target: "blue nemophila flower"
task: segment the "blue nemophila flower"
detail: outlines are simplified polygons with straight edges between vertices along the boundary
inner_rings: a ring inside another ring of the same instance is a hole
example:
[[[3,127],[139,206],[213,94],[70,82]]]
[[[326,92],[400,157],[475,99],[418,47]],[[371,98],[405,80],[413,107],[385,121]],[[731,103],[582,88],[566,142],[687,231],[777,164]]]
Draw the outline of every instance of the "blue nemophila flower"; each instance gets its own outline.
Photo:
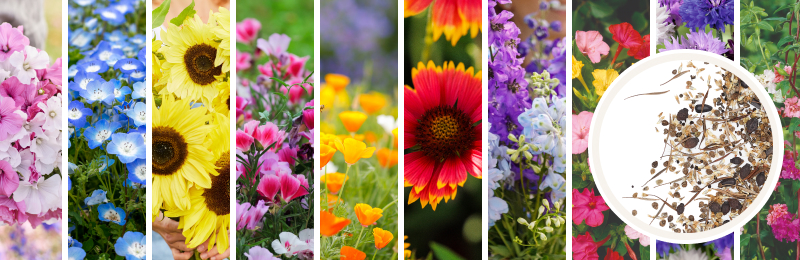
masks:
[[[114,98],[114,88],[115,84],[112,82],[106,82],[95,80],[89,82],[84,90],[80,90],[80,94],[85,100],[86,98],[87,103],[92,104],[99,101],[105,103],[109,105],[113,104]]]
[[[83,133],[85,138],[87,139],[88,145],[91,150],[103,144],[107,140],[108,140],[115,131],[121,127],[121,123],[112,121],[111,122],[104,119],[101,119],[93,126],[86,128]]]
[[[137,183],[142,184],[146,184],[146,159],[138,159],[130,163],[126,164],[128,171],[128,180]]]
[[[125,40],[126,38],[127,40],[127,36],[119,30],[115,30],[113,31],[104,33],[104,38],[106,41],[113,42],[120,42]]]
[[[126,100],[127,96],[131,94],[131,89],[127,86],[122,86],[121,84],[117,84],[114,90],[114,94],[115,98],[118,102],[123,102]]]
[[[84,199],[84,203],[88,206],[92,206],[108,202],[107,196],[107,192],[101,189],[97,189],[92,192],[92,195]]]
[[[144,49],[144,48],[146,45],[146,36],[141,34],[137,34],[130,38],[129,37],[129,42],[135,46],[141,49],[139,52],[140,54]]]
[[[126,22],[125,16],[116,9],[112,7],[103,8],[94,10],[94,14],[99,15],[101,19],[107,22],[112,25],[117,26],[121,25]]]
[[[106,62],[110,66],[114,65],[116,61],[120,60],[120,59],[124,58],[124,52],[119,49],[113,49],[110,43],[105,41],[101,41],[96,47],[93,53],[90,58],[101,60]]]
[[[141,102],[137,102],[133,107],[132,109],[128,111],[126,115],[131,119],[132,119],[134,123],[137,127],[146,125],[146,109],[147,105],[146,104]]]
[[[86,252],[80,247],[76,247],[69,247],[68,252],[68,260],[82,260],[85,258],[86,254]]]
[[[120,256],[124,256],[128,260],[140,260],[145,259],[146,253],[146,238],[143,233],[138,232],[134,232],[128,231],[120,238],[118,238],[115,244],[115,250],[116,254]]]
[[[117,114],[119,117],[119,121],[125,121],[129,120],[127,113],[133,109],[133,105],[135,104],[135,101],[131,100],[131,101],[124,102],[126,101],[121,102],[122,104],[115,106],[114,109]],[[129,119],[132,120],[134,119]]]
[[[77,128],[83,128],[86,123],[86,116],[92,115],[92,110],[85,107],[83,103],[79,101],[73,101],[69,103],[68,109],[69,109],[67,114],[70,124]]]
[[[95,30],[98,24],[98,19],[92,16],[93,17],[88,17],[84,22],[84,27],[85,27],[91,32],[97,32],[97,30]]]
[[[99,219],[108,222],[112,222],[124,226],[126,222],[125,218],[126,214],[122,208],[115,207],[112,203],[106,203],[98,206]]]
[[[132,99],[138,99],[145,98],[147,93],[146,94],[146,90],[144,82],[137,82],[133,84],[133,89],[132,96],[131,94]]]
[[[82,29],[78,29],[73,31],[69,32],[69,38],[68,40],[70,45],[76,47],[80,49],[88,49],[89,45],[94,38],[95,34],[86,31]]]
[[[74,239],[70,236],[68,236],[68,247],[82,247],[82,243]]]
[[[137,52],[137,51],[139,48],[138,46],[134,46],[131,44],[125,44],[121,48],[127,57],[132,57],[136,56]]]
[[[96,1],[94,0],[74,0],[72,1],[81,6],[86,6],[94,3]]]
[[[114,165],[115,161],[116,160],[111,159],[107,156],[105,155],[101,155],[97,160],[100,162],[98,172],[102,173],[103,172],[110,166]]]
[[[106,82],[96,73],[87,73],[82,71],[78,71],[75,67],[75,74],[70,77],[73,77],[73,81],[69,82],[69,89],[74,91],[78,91],[85,90],[89,82],[97,80],[97,81]]]
[[[90,58],[86,58],[81,60],[77,63],[77,67],[79,71],[83,71],[89,73],[102,73],[106,72],[109,68],[108,64],[104,61],[97,59]]]
[[[146,63],[146,58],[147,53],[145,48],[141,48],[137,55],[137,59],[138,58],[140,62],[145,63]]]
[[[144,159],[146,155],[144,144],[144,139],[137,133],[116,133],[112,135],[112,141],[107,146],[107,152],[111,154],[116,154],[121,163],[130,163],[137,159]]]
[[[126,74],[130,74],[136,71],[145,71],[145,67],[143,63],[137,59],[131,58],[120,59],[114,66],[114,69],[120,70],[122,73]]]
[[[120,13],[123,15],[134,12],[133,11],[133,6],[129,3],[125,1],[118,1],[117,3],[113,4],[112,4],[109,6],[115,9]]]

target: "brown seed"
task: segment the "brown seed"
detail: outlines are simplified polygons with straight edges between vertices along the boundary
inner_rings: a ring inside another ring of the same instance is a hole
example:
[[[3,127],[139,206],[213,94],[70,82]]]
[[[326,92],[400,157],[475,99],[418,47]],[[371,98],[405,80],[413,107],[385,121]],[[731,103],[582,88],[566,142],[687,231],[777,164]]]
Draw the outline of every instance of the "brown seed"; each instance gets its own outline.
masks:
[[[730,163],[738,165],[744,162],[743,161],[740,157],[735,157],[730,160]]]
[[[716,213],[721,211],[721,206],[720,204],[716,202],[713,202],[709,204],[709,209],[712,213]]]
[[[696,137],[692,137],[687,139],[681,144],[686,148],[691,148],[689,149],[696,147],[699,142],[699,139]]]
[[[673,217],[671,214],[668,218],[668,221],[671,222],[673,221]]]
[[[676,209],[678,214],[683,214],[685,206],[684,203],[680,203],[677,207]]]
[[[661,122],[662,126],[666,126],[670,124],[669,123],[667,120],[662,120]]]
[[[632,213],[633,216],[636,216],[637,214],[637,210],[633,210]]]
[[[759,122],[758,118],[753,118],[749,120],[748,120],[746,124],[746,130],[747,134],[751,134],[752,132],[756,131],[758,126]]]
[[[675,199],[676,198],[680,198],[680,193],[676,191],[674,194]]]
[[[728,204],[729,203],[732,210],[738,210],[742,209],[742,205],[739,201],[739,200],[731,198],[731,199],[728,200]]]
[[[662,228],[663,227],[666,225],[666,220],[664,220],[662,219],[659,224]]]
[[[731,177],[730,178],[726,178],[722,179],[723,180],[719,182],[718,185],[719,188],[727,187],[731,187],[735,185],[736,183],[736,182],[735,178]]]
[[[751,164],[748,163],[743,166],[743,167],[739,169],[739,176],[741,179],[745,179],[750,173],[752,169],[752,168]]]
[[[694,217],[695,216],[691,215],[688,217],[689,221],[694,221]]]
[[[688,112],[689,112],[687,108],[684,108],[680,110],[679,111],[677,114],[677,120],[681,121],[685,121],[688,117]]]
[[[730,209],[730,204],[726,201],[727,202],[723,203],[721,208],[723,215],[727,215],[730,211],[731,207]]]
[[[765,177],[764,172],[762,172],[758,174],[756,178],[756,182],[759,186],[763,186],[766,180],[766,175]]]
[[[657,161],[653,161],[655,162],[652,162],[652,168],[656,168],[658,166],[658,162]]]
[[[658,209],[658,203],[657,202],[653,202],[652,205],[653,209]]]

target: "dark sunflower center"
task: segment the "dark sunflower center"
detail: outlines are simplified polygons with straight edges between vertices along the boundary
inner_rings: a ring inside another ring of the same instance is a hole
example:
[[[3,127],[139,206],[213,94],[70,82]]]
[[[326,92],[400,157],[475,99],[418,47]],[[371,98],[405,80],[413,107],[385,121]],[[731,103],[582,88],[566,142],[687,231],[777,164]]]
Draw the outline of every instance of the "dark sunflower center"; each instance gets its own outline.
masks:
[[[178,171],[183,165],[188,155],[188,146],[183,136],[171,127],[161,126],[153,127],[152,155],[153,161],[153,174],[160,175],[171,175]]]
[[[229,185],[230,181],[230,169],[229,152],[224,152],[215,165],[220,168],[216,171],[220,174],[216,176],[211,175],[211,188],[205,190],[203,194],[206,203],[206,207],[217,215],[220,216],[229,214],[230,200],[230,189]]]
[[[214,67],[214,60],[216,56],[216,48],[206,44],[200,44],[189,47],[184,55],[184,62],[186,66],[188,74],[192,81],[200,85],[206,85],[215,81],[214,76],[221,75],[222,71],[221,72],[222,65]]]
[[[440,105],[440,106],[427,110],[420,120],[416,130],[418,134],[416,137],[421,150],[425,155],[442,161],[449,158],[459,156],[470,149],[475,138],[472,132],[472,123],[467,115],[462,111],[456,108],[450,106]]]

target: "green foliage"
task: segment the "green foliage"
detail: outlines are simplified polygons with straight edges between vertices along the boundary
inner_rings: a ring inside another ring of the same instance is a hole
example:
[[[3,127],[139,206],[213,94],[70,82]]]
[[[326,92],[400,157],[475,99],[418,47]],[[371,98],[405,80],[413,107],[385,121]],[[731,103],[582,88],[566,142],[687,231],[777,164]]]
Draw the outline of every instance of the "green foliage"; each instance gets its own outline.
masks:
[[[185,20],[192,17],[197,13],[194,9],[195,4],[194,0],[192,2],[192,3],[182,10],[179,14],[179,15],[170,20],[170,24],[171,23],[177,26],[178,26],[182,25]]]
[[[313,70],[314,58],[314,21],[313,17],[314,7],[314,1],[309,0],[289,1],[236,0],[236,21],[239,22],[247,18],[253,18],[259,20],[261,24],[261,30],[257,38],[262,38],[266,39],[273,33],[285,34],[291,37],[291,43],[287,51],[301,57],[309,56],[310,57],[306,65],[307,70]],[[242,43],[236,42],[237,50],[251,52],[254,50],[255,42],[251,45],[247,45]],[[264,64],[266,60],[258,60],[255,64]]]
[[[164,21],[169,10],[170,4],[171,4],[171,0],[166,0],[157,8],[152,11],[153,28],[156,28],[162,25]]]

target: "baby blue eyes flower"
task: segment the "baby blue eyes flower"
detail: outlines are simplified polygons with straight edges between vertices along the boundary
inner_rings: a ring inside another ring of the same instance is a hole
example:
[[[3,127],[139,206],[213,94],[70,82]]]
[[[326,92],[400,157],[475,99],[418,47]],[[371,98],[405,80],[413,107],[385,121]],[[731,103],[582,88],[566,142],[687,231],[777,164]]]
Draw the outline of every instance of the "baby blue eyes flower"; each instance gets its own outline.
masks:
[[[80,247],[70,247],[68,250],[68,260],[82,260],[85,258],[86,254],[86,252]]]
[[[109,68],[108,64],[104,61],[97,59],[89,58],[85,58],[77,63],[78,70],[89,73],[95,73],[97,74],[106,72]]]
[[[110,66],[114,64],[114,62],[118,60],[123,58],[124,54],[123,50],[112,48],[111,44],[105,41],[101,41],[95,49],[93,53],[90,58],[99,60],[104,61]]]
[[[120,59],[114,66],[114,69],[120,70],[122,72],[127,75],[132,73],[136,71],[144,71],[145,67],[143,63],[137,59],[131,58]]]
[[[94,0],[74,0],[72,1],[81,6],[86,6],[94,3],[96,1]]]
[[[70,236],[68,236],[68,246],[71,247],[82,247],[82,243],[74,239]]]
[[[108,32],[104,33],[104,38],[106,41],[113,42],[120,42],[126,39],[128,37],[119,30],[115,30],[112,32]]]
[[[134,232],[128,231],[120,238],[118,238],[115,244],[115,250],[116,254],[120,256],[124,256],[128,260],[140,260],[145,259],[146,253],[146,238],[143,233],[138,232]]]
[[[99,167],[98,172],[102,173],[103,172],[110,166],[114,164],[115,162],[115,160],[107,158],[109,157],[105,155],[103,155],[98,158],[99,163]]]
[[[82,71],[78,71],[76,67],[75,74],[73,77],[73,81],[69,82],[69,89],[75,91],[79,92],[86,89],[89,83],[93,81],[106,82],[98,74],[94,73],[87,73]]]
[[[113,8],[123,15],[134,12],[133,11],[133,7],[130,4],[122,2],[118,2],[120,3],[113,4],[109,7]]]
[[[146,184],[146,159],[138,159],[126,165],[128,170],[128,180],[140,184]]]
[[[141,102],[137,102],[133,107],[131,110],[127,111],[127,116],[131,119],[132,119],[134,123],[137,127],[141,126],[146,125],[146,104]]]
[[[102,221],[111,222],[124,226],[126,222],[125,218],[126,214],[122,208],[115,207],[112,203],[106,203],[98,206],[99,219]]]
[[[103,20],[114,26],[118,26],[126,22],[125,17],[125,16],[116,9],[112,7],[106,7],[108,8],[96,9],[94,12],[95,14],[100,16],[102,20]]]
[[[81,128],[85,127],[86,121],[86,116],[92,115],[92,110],[85,107],[83,103],[79,101],[73,101],[69,103],[68,109],[69,109],[67,114],[69,121],[74,127]]]
[[[133,84],[133,89],[132,96],[131,94],[132,99],[138,99],[145,98],[146,96],[146,90],[144,82],[137,82]]]
[[[89,127],[84,130],[84,137],[87,139],[89,148],[93,149],[99,146],[104,142],[110,138],[115,131],[121,127],[121,124],[118,122],[110,122],[104,119],[100,119],[93,127]]]
[[[86,31],[82,29],[77,29],[69,33],[69,44],[80,49],[87,49],[89,44],[94,38],[95,34]]]
[[[132,92],[130,88],[128,86],[124,86],[118,85],[117,88],[114,89],[114,93],[115,99],[119,102],[124,102],[127,96]]]
[[[114,98],[114,83],[112,82],[90,81],[87,85],[85,90],[80,90],[80,95],[85,98],[88,103],[92,104],[95,102],[101,102],[105,103],[109,105],[113,104]]]
[[[144,140],[138,133],[116,133],[112,135],[112,140],[107,147],[107,152],[111,154],[116,154],[121,163],[130,163],[137,159],[144,159],[146,155],[145,153]]]
[[[93,191],[92,195],[89,197],[85,198],[84,203],[88,206],[92,206],[108,202],[108,200],[106,196],[107,192],[101,189],[98,189]]]

